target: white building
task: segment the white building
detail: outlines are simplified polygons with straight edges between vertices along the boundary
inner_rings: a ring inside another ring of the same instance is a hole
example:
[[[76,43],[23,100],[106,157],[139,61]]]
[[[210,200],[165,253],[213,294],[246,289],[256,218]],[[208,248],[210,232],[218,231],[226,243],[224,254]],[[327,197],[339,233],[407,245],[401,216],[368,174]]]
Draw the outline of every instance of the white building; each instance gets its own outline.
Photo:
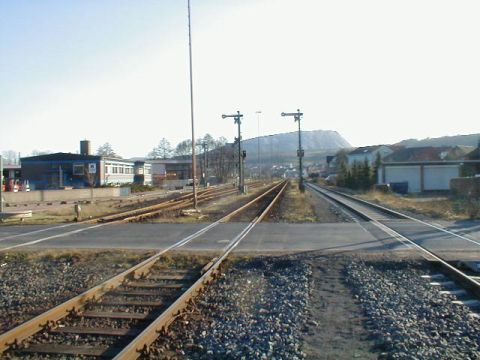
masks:
[[[352,151],[347,154],[348,164],[351,167],[355,162],[359,163],[363,163],[366,159],[371,167],[374,165],[379,153],[381,159],[393,153],[393,150],[389,146],[383,145],[376,145],[372,146],[360,147]]]
[[[378,183],[390,184],[393,189],[396,187],[405,189],[405,192],[412,193],[417,193],[425,191],[444,191],[450,189],[450,180],[461,175],[461,166],[467,161],[463,159],[471,148],[470,147],[429,147],[409,148],[401,149],[384,158],[382,165],[378,173]]]

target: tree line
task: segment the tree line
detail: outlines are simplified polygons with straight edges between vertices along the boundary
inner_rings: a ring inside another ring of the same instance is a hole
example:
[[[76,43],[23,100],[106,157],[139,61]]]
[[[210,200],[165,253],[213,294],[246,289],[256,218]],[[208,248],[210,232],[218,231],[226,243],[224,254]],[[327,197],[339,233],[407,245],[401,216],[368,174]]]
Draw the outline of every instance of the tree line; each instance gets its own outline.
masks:
[[[342,149],[336,153],[337,171],[337,186],[344,187],[356,190],[368,190],[375,184],[378,175],[378,171],[381,165],[381,158],[378,152],[374,163],[371,166],[367,158],[362,162],[355,161],[353,164],[349,165],[346,151]]]

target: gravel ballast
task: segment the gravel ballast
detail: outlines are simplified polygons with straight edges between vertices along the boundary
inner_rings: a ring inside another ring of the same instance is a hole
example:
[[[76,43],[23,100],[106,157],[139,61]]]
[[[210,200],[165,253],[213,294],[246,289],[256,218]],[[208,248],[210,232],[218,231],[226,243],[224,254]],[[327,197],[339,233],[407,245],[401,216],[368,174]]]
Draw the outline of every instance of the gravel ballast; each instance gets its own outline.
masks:
[[[100,252],[81,254],[57,254],[53,252],[38,255],[22,252],[10,254],[1,254],[0,259],[0,318],[0,334],[69,299],[113,276],[140,261],[145,256],[144,252],[124,257],[124,253]]]
[[[310,269],[306,263],[266,258],[260,258],[236,264],[207,289],[188,309],[186,314],[170,328],[171,337],[157,341],[152,357],[168,359],[174,357],[193,359],[303,359],[304,355],[301,350],[301,329],[308,301],[308,292]]]
[[[356,260],[346,266],[346,279],[354,291],[366,314],[370,320],[368,324],[374,334],[376,344],[383,352],[379,358],[394,359],[480,359],[480,321],[469,315],[472,310],[465,306],[452,304],[455,296],[440,294],[440,289],[429,284],[429,280],[421,277],[423,275],[433,274],[432,269],[425,262],[408,260],[398,261],[366,261]]]

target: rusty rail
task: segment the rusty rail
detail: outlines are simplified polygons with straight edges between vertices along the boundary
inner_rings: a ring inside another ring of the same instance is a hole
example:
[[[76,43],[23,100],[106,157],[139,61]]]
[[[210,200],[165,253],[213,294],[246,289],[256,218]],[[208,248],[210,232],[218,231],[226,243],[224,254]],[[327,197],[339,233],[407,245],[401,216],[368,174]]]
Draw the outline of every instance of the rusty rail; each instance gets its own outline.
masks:
[[[173,199],[162,201],[161,203],[140,208],[109,215],[99,218],[86,220],[81,223],[94,223],[98,222],[105,223],[121,223],[137,221],[153,217],[165,211],[171,211],[184,209],[193,206],[193,197],[191,193],[188,193]],[[219,188],[203,190],[199,193],[197,198],[199,203],[206,202],[219,197],[237,193],[239,189],[222,187]],[[255,188],[259,186],[256,182],[252,187]]]
[[[194,233],[161,251],[129,269],[67,301],[40,315],[0,335],[0,354],[6,351],[13,345],[17,344],[40,331],[47,326],[65,317],[73,312],[77,312],[84,308],[89,301],[96,300],[101,297],[106,293],[120,286],[125,280],[130,279],[138,278],[148,273],[150,269],[162,255],[169,251],[182,246],[210,230],[219,224],[227,221],[234,215],[263,199],[266,196],[279,187],[283,183],[276,183],[266,191],[242,207],[230,213],[213,223],[208,225]]]
[[[330,194],[331,193],[357,203],[366,208],[374,209],[382,213],[386,213],[397,218],[408,219],[423,224],[439,231],[445,233],[464,239],[466,239],[462,236],[454,233],[397,211],[389,209],[379,205],[336,191],[317,186],[310,184],[306,184],[311,188],[347,208],[359,214],[374,225],[402,243],[407,244],[417,250],[429,261],[434,261],[447,273],[477,297],[480,298],[480,283],[477,278],[470,276],[441,257],[434,252],[430,250],[398,232],[390,227],[364,213],[360,210],[354,208],[340,199]]]
[[[125,360],[138,359],[142,354],[148,354],[149,347],[159,336],[163,332],[165,332],[168,327],[174,320],[177,314],[181,312],[188,304],[193,299],[202,291],[204,287],[210,283],[218,273],[222,263],[234,249],[247,235],[271,210],[274,205],[282,196],[289,182],[284,181],[267,192],[269,193],[279,188],[279,192],[266,208],[246,227],[231,242],[226,248],[225,251],[201,277],[161,315],[153,322],[115,357],[114,360]]]

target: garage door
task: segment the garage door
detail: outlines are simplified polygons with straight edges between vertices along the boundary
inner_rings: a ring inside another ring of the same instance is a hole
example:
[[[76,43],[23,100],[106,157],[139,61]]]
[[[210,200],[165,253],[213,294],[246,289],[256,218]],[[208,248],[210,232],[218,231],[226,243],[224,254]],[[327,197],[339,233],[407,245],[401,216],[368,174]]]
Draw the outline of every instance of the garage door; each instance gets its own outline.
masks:
[[[459,165],[430,165],[424,167],[424,190],[450,190],[450,181],[452,178],[459,177]]]
[[[385,166],[385,183],[404,182],[408,182],[408,192],[421,192],[420,183],[420,166]]]

